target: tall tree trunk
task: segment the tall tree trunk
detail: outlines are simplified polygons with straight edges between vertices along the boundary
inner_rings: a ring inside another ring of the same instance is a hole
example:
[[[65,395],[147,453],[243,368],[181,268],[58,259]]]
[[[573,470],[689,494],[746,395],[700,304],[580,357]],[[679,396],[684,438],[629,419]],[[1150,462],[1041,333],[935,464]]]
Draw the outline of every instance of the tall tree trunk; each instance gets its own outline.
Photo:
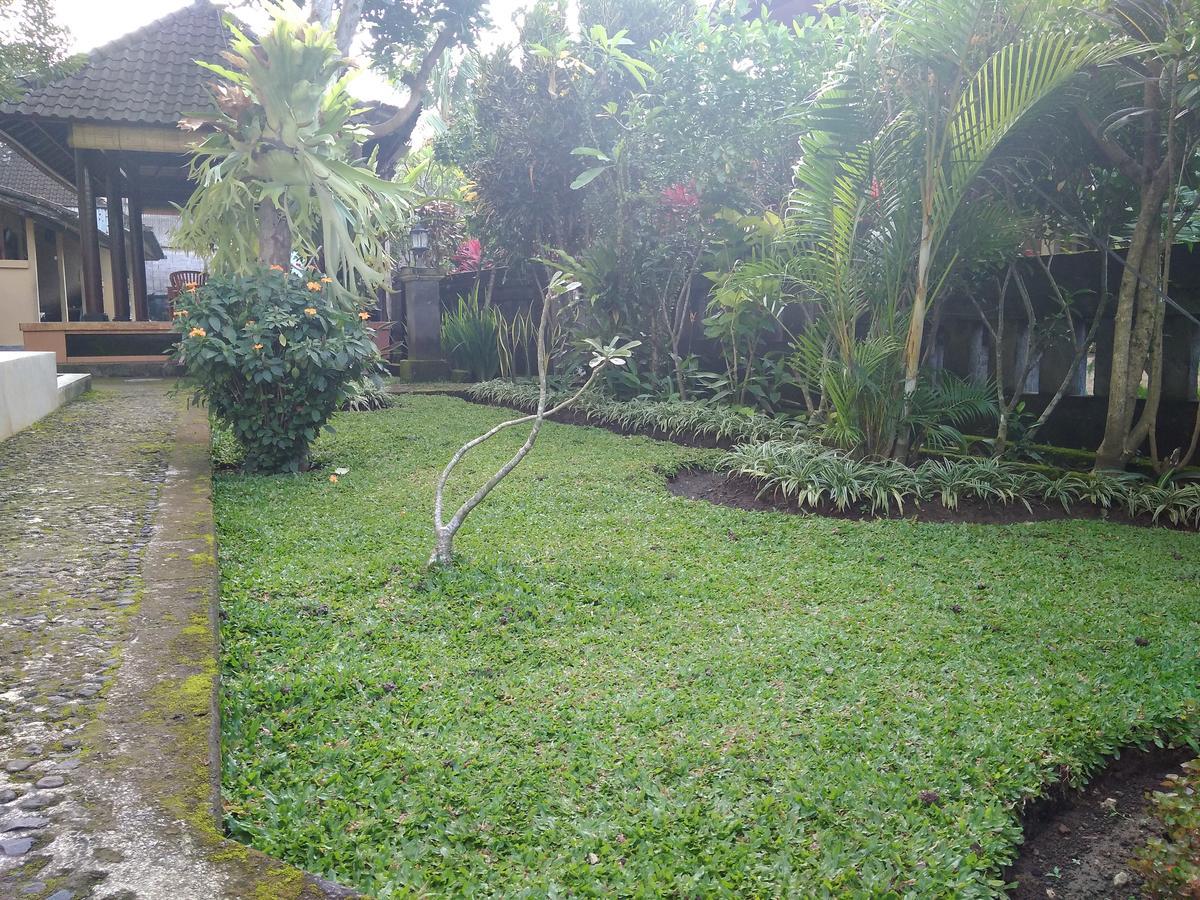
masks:
[[[1158,245],[1162,211],[1169,178],[1165,167],[1161,167],[1142,187],[1138,217],[1126,256],[1115,312],[1109,399],[1103,440],[1097,451],[1095,466],[1097,470],[1124,468],[1130,455],[1138,448],[1127,448],[1138,392],[1151,343],[1153,322],[1159,298],[1149,284],[1157,285],[1161,262],[1155,249]],[[1148,314],[1150,321],[1141,317]]]
[[[917,264],[916,281],[904,354],[903,412],[895,445],[893,457],[900,462],[907,462],[911,440],[911,429],[908,424],[913,398],[917,390],[928,301],[930,271],[932,262],[934,236],[933,213],[935,189],[935,165],[931,149],[926,150],[926,170],[922,193],[922,224]]]
[[[362,14],[363,0],[342,0],[341,8],[337,20],[335,32],[335,38],[338,48],[344,56],[349,56],[352,46],[353,39],[358,30]]]
[[[288,221],[282,210],[271,201],[267,200],[259,204],[259,261],[264,265],[279,265],[286,269],[291,267],[292,237]]]

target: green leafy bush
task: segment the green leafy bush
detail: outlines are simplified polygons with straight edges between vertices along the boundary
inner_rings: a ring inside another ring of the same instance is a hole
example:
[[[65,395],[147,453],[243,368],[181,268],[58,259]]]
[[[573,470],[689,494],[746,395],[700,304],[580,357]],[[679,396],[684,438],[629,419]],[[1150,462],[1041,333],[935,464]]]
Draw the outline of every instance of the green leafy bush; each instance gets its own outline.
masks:
[[[1057,475],[1026,466],[992,458],[948,458],[931,460],[913,468],[893,460],[863,460],[813,441],[772,440],[738,446],[724,457],[719,467],[728,473],[748,476],[762,483],[764,491],[776,491],[808,508],[831,504],[841,511],[859,507],[873,514],[904,511],[905,505],[935,500],[947,508],[956,509],[963,500],[1005,505],[1020,501],[1029,509],[1033,502],[1058,503],[1067,511],[1084,502],[1105,509],[1122,509],[1132,517],[1147,516],[1155,521],[1200,528],[1200,482],[1165,479],[1155,483],[1133,473],[1065,473]]]
[[[343,400],[346,383],[378,372],[378,355],[365,324],[367,314],[334,301],[328,280],[312,270],[297,274],[273,267],[248,276],[223,275],[184,293],[175,306],[175,328],[183,334],[174,352],[213,414],[229,426],[244,451],[244,468],[255,472],[295,471],[306,467],[309,446]]]
[[[1184,775],[1169,775],[1163,792],[1154,792],[1152,796],[1152,810],[1163,826],[1163,836],[1152,838],[1141,852],[1134,865],[1145,878],[1147,895],[1166,897],[1200,897],[1200,759],[1184,764]]]
[[[590,421],[631,430],[659,431],[671,436],[692,436],[743,442],[750,442],[789,438],[795,440],[804,433],[805,425],[799,421],[773,417],[742,408],[712,402],[639,399],[620,401],[592,393],[581,398],[574,408]],[[524,410],[536,408],[538,387],[532,382],[496,380],[475,385],[468,389],[468,396],[479,402],[512,406]],[[555,392],[550,399],[551,406],[568,396],[566,392]]]
[[[470,372],[472,380],[483,381],[495,378],[500,368],[499,315],[495,309],[481,305],[477,289],[468,294],[459,296],[455,311],[443,316],[441,327],[441,343],[454,368]]]

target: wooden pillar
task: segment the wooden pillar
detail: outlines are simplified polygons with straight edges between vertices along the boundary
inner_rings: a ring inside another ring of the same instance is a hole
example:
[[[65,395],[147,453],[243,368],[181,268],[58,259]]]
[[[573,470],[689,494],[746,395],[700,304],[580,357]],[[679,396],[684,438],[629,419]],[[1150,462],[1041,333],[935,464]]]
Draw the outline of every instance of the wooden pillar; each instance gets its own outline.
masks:
[[[121,176],[118,166],[112,166],[107,177],[108,216],[113,297],[114,301],[114,319],[120,321],[128,321],[130,317],[127,246],[125,236],[125,225],[121,184]]]
[[[103,304],[102,281],[98,227],[96,221],[96,208],[95,195],[86,159],[87,150],[75,149],[75,177],[77,190],[83,282],[83,306],[82,321],[106,321]]]
[[[143,209],[140,191],[136,185],[129,184],[129,228],[131,235],[131,277],[133,297],[134,315],[138,321],[149,321],[144,239]]]
[[[66,271],[66,262],[64,232],[56,228],[55,233],[55,250],[59,284],[60,312],[60,321],[65,322],[69,321],[69,286]]]

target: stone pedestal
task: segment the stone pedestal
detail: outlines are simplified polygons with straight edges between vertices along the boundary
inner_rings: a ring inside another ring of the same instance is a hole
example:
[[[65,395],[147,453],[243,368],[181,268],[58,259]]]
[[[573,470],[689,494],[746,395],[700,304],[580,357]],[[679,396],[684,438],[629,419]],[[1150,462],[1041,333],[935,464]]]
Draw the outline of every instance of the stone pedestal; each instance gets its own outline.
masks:
[[[448,380],[451,373],[440,342],[441,312],[439,285],[442,277],[439,270],[407,267],[400,270],[399,277],[404,291],[407,359],[398,366],[398,378],[409,381],[431,381]]]

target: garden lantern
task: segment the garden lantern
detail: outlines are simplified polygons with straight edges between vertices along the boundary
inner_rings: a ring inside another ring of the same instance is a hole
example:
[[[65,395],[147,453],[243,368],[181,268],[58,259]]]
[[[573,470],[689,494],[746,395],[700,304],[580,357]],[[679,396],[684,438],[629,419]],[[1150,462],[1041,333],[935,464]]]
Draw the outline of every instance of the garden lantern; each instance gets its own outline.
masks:
[[[430,244],[429,239],[429,230],[419,221],[412,226],[410,233],[410,244],[414,265],[420,267],[425,263]]]

